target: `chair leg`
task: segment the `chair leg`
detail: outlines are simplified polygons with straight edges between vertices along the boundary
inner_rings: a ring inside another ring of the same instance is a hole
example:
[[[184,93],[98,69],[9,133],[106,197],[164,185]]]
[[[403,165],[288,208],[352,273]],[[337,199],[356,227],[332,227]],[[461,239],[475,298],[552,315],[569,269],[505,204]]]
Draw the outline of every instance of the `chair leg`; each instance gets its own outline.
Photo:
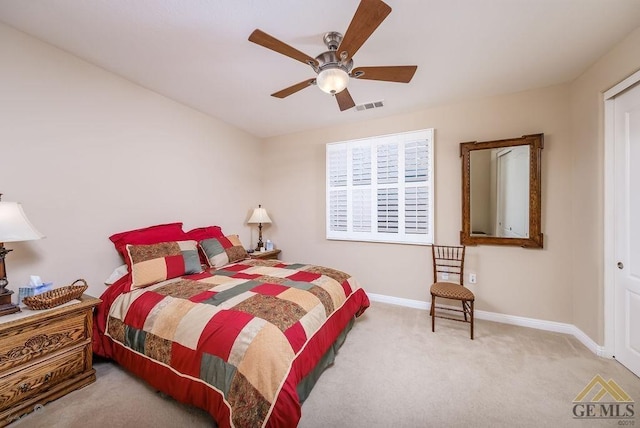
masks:
[[[431,295],[431,307],[430,312],[432,320],[432,332],[435,332],[435,301],[436,297],[432,294]]]
[[[467,308],[466,301],[462,300],[464,301],[461,301],[464,317],[465,322],[467,322],[468,321],[467,316],[468,309]]]
[[[470,330],[471,340],[475,339],[474,338],[474,301],[471,301],[470,304]]]

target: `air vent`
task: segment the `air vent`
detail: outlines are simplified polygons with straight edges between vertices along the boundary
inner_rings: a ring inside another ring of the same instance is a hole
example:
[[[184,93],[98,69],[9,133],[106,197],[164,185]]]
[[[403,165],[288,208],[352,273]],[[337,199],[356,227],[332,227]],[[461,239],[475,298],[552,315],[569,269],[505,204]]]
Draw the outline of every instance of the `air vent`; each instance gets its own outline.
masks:
[[[361,104],[360,105],[356,105],[355,108],[357,111],[370,110],[368,109],[380,108],[384,106],[383,100],[382,100],[374,102]]]

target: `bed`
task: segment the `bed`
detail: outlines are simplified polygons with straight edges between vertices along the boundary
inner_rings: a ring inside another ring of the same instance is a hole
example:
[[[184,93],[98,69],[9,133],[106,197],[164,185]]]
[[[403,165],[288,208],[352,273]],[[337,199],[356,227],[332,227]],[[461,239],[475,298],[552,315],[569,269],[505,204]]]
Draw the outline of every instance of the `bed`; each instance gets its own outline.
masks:
[[[356,319],[370,305],[367,295],[354,278],[338,270],[313,265],[247,258],[237,247],[241,245],[236,237],[219,237],[194,240],[148,244],[127,244],[119,248],[124,251],[129,273],[107,288],[94,315],[94,353],[113,360],[157,389],[180,401],[202,408],[211,414],[219,427],[295,427],[301,416],[301,406],[321,372],[330,364]],[[204,269],[197,268],[204,255],[211,265]],[[164,265],[157,274],[160,259]]]

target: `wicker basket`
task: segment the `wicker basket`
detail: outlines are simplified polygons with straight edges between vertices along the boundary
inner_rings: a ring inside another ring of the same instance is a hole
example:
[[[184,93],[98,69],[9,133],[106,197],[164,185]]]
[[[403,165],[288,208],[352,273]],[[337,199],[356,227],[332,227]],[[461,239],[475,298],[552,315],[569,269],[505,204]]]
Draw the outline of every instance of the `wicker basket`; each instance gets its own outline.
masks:
[[[87,282],[83,279],[78,279],[69,286],[59,288],[33,296],[25,297],[22,302],[30,309],[35,310],[49,309],[63,304],[72,300],[80,297],[88,287]],[[75,285],[79,283],[83,285]]]

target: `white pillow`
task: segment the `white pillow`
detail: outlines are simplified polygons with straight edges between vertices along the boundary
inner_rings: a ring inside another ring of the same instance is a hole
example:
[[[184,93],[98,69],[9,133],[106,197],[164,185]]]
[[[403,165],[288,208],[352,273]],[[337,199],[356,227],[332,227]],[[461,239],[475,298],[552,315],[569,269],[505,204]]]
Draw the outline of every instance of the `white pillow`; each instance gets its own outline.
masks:
[[[128,268],[126,264],[123,264],[115,269],[108,278],[104,281],[105,285],[111,285],[123,277],[128,274]]]

